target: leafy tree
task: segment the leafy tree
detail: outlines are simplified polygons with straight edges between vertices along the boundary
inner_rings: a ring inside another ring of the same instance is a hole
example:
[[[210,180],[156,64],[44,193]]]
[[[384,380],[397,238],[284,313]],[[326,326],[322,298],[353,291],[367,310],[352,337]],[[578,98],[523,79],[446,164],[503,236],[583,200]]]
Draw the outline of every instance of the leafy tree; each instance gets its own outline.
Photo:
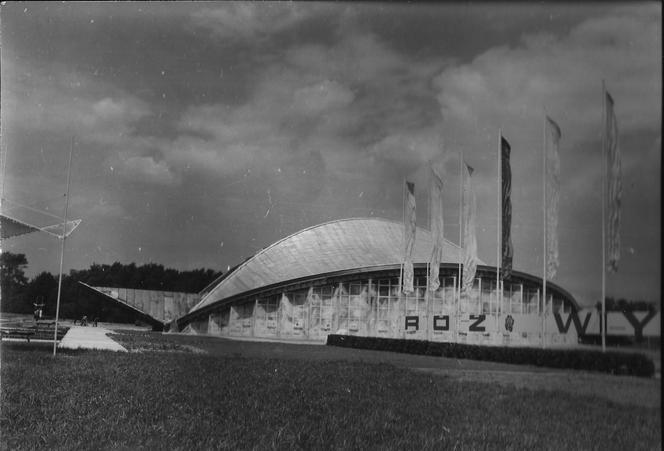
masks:
[[[134,263],[126,264],[116,262],[110,265],[94,263],[88,270],[72,270],[69,275],[64,277],[63,284],[61,306],[61,316],[69,318],[79,318],[86,314],[89,318],[98,317],[104,321],[119,322],[132,322],[135,315],[130,311],[116,304],[107,301],[82,288],[78,282],[80,281],[92,286],[168,291],[173,291],[197,293],[222,274],[210,269],[197,269],[189,271],[181,271],[170,268],[164,268],[162,264],[152,263],[138,266]]]
[[[24,270],[28,263],[25,254],[16,254],[9,252],[5,252],[0,255],[0,288],[2,299],[2,310],[7,312],[28,313],[32,311],[33,306],[25,302],[23,296],[28,281],[25,275]]]
[[[48,272],[42,272],[32,279],[26,287],[25,292],[25,303],[32,307],[32,302],[37,302],[44,303],[44,315],[54,315],[57,298],[57,289],[58,279]]]
[[[656,303],[643,300],[628,300],[624,298],[621,298],[617,300],[611,297],[605,297],[605,308],[607,312],[616,311],[655,311],[659,308]],[[601,310],[601,302],[597,302],[595,306],[599,310]]]

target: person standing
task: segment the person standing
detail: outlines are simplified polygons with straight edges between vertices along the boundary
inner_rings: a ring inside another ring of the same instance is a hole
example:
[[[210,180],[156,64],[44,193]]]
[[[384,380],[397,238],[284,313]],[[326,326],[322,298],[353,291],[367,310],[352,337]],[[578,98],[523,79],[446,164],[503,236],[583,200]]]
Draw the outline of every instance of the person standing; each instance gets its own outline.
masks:
[[[43,298],[42,297],[38,297],[36,302],[33,303],[34,309],[34,320],[35,322],[41,320],[43,312],[43,308],[45,304],[42,302]],[[38,301],[42,301],[41,303]]]

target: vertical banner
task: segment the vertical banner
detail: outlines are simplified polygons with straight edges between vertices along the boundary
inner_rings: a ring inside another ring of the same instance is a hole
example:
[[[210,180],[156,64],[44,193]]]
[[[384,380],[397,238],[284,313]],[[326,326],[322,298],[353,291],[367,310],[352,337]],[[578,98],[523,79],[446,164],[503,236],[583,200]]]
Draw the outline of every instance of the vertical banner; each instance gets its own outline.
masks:
[[[431,231],[433,244],[430,262],[430,270],[428,284],[429,290],[435,291],[440,287],[439,274],[440,266],[442,259],[444,237],[443,228],[444,230],[443,217],[443,201],[442,196],[443,182],[440,176],[432,167],[431,172],[430,196],[431,202],[430,217]]]
[[[407,294],[414,292],[414,273],[412,257],[415,242],[416,228],[416,206],[414,190],[414,183],[410,182],[406,182],[406,209],[404,215],[404,244],[405,242],[404,257],[403,286],[403,292]]]
[[[293,316],[293,307],[291,302],[286,293],[282,293],[279,309],[280,309],[280,326],[279,330],[287,335],[291,335],[293,330],[293,324],[294,320]]]
[[[559,208],[560,186],[559,173],[560,175],[559,142],[561,138],[561,130],[558,124],[547,116],[546,121],[545,143],[546,175],[546,209],[545,213],[546,217],[546,263],[547,279],[552,279],[556,275],[559,264],[558,233],[558,220]]]
[[[464,239],[464,252],[462,293],[469,293],[472,289],[476,273],[478,259],[477,254],[476,225],[476,197],[472,185],[471,177],[474,170],[472,167],[466,164],[467,174],[463,183],[463,193],[464,203],[463,207]]]
[[[501,279],[507,279],[511,276],[513,255],[513,250],[511,238],[511,220],[512,216],[511,193],[511,174],[510,159],[511,147],[507,140],[501,136],[501,168],[502,204],[502,271]]]
[[[621,241],[620,237],[622,185],[621,178],[621,158],[618,143],[618,129],[617,120],[614,111],[614,101],[610,94],[606,91],[606,113],[605,136],[604,142],[606,147],[606,156],[609,170],[608,179],[608,211],[609,215],[608,228],[608,268],[610,272],[617,272],[620,255],[620,249]]]

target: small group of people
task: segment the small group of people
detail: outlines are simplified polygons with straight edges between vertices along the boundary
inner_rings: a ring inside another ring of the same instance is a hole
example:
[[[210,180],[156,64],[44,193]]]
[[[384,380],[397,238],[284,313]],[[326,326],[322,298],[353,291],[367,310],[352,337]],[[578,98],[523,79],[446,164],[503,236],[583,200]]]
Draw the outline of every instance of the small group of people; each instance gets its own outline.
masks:
[[[80,325],[83,326],[88,326],[88,319],[87,315],[84,315],[80,321]],[[95,317],[92,322],[92,326],[95,327],[97,327],[98,323],[98,317]],[[77,325],[77,322],[79,322],[79,320],[74,320],[74,325]]]
[[[34,310],[34,321],[36,322],[42,320],[43,316],[43,309],[45,305],[43,301],[43,297],[39,296],[35,302],[33,302]],[[74,319],[74,326],[78,323],[82,326],[88,326],[88,318],[85,314],[80,320]],[[96,317],[92,321],[92,326],[97,327],[99,319],[100,318]]]

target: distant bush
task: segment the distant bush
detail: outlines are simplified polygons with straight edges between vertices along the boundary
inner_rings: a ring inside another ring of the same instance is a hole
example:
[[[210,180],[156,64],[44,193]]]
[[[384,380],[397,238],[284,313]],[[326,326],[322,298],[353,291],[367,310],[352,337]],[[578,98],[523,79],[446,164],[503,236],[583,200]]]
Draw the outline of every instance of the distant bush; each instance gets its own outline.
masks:
[[[465,359],[480,360],[516,364],[526,364],[547,367],[606,372],[612,374],[646,377],[653,377],[655,370],[654,362],[644,355],[637,353],[608,352],[574,349],[549,349],[518,347],[497,347],[455,343],[432,342],[420,340],[393,339],[385,338],[338,335],[329,335],[327,339],[327,345],[334,346],[385,351]]]

